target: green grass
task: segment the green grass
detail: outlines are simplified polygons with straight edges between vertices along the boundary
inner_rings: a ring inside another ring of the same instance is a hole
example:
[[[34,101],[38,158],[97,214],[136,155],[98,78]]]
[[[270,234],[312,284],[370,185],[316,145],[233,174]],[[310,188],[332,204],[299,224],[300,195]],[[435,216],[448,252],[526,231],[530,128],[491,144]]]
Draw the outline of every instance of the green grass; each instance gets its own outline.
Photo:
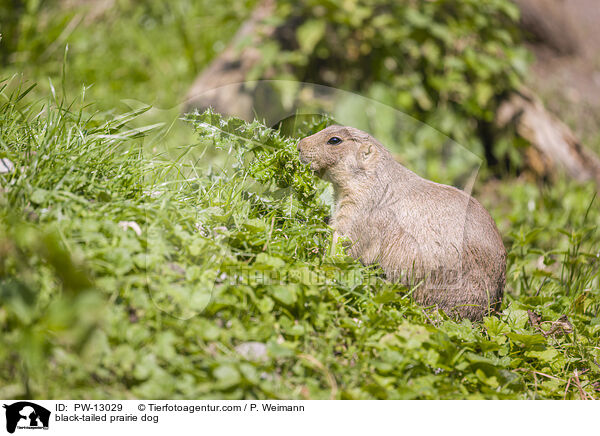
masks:
[[[9,57],[9,63],[3,66],[3,78],[15,73],[23,74],[25,78],[37,82],[42,97],[50,92],[50,79],[56,88],[60,88],[63,69],[69,74],[64,82],[67,94],[74,97],[80,95],[82,86],[87,87],[86,95],[101,111],[112,111],[121,106],[123,101],[136,100],[160,109],[170,109],[181,103],[187,89],[194,77],[227,43],[241,22],[248,16],[255,1],[250,0],[217,2],[184,0],[176,2],[164,2],[150,1],[140,4],[134,0],[119,0],[99,15],[90,15],[93,4],[88,7],[84,1],[70,8],[52,1],[40,2],[24,0],[27,12],[11,19],[18,24],[15,31],[19,41]],[[63,63],[67,44],[66,64]],[[8,18],[3,25],[10,25]]]
[[[24,99],[29,102],[57,93],[70,101],[84,97],[90,112],[98,112],[96,118],[105,119],[129,111],[152,107],[133,121],[136,126],[165,123],[167,127],[178,125],[186,93],[198,72],[211,61],[216,54],[224,48],[241,23],[251,12],[256,0],[232,1],[181,0],[173,2],[118,0],[105,10],[93,13],[96,2],[73,2],[74,6],[69,7],[54,0],[39,1],[23,0],[25,13],[13,16],[0,14],[0,29],[4,39],[0,41],[0,55],[5,53],[10,36],[16,36],[13,51],[7,54],[7,64],[0,64],[0,79],[17,78],[12,83],[24,82],[37,87]],[[178,145],[194,142],[190,129],[180,126],[169,130],[152,144],[161,151],[168,150]]]
[[[598,398],[600,310],[598,210],[592,187],[560,182],[551,188],[507,181],[496,188],[498,200],[488,203],[502,230],[509,253],[507,296],[501,316],[485,318],[484,323],[456,322],[439,313],[428,313],[412,301],[409,291],[382,281],[375,272],[328,248],[331,232],[323,220],[328,211],[320,196],[322,188],[297,161],[294,139],[283,137],[256,122],[250,125],[209,113],[188,118],[196,128],[201,145],[179,149],[177,160],[147,153],[143,129],[129,127],[136,113],[97,123],[76,103],[68,107],[55,99],[41,106],[17,104],[19,93],[4,91],[0,124],[0,156],[11,159],[17,170],[0,176],[0,253],[0,330],[0,397],[66,398]],[[203,151],[219,147],[227,159],[228,172],[202,164]],[[261,353],[253,358],[240,349],[255,341]],[[300,125],[296,135],[303,135],[320,125]],[[542,316],[539,325],[530,323],[527,310]]]

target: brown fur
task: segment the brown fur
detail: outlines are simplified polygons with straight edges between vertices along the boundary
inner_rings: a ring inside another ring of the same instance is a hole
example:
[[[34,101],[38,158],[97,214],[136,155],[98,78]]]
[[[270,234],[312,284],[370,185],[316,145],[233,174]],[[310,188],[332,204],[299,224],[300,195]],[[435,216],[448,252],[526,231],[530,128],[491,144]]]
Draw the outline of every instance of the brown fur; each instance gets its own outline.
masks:
[[[379,263],[389,279],[413,286],[415,301],[427,306],[436,305],[451,315],[479,320],[492,310],[499,310],[502,300],[505,281],[506,252],[494,221],[479,202],[461,190],[424,179],[395,161],[388,150],[368,134],[352,127],[332,126],[301,140],[298,145],[301,160],[306,163],[322,178],[332,183],[334,189],[335,211],[331,221],[335,237],[344,236],[350,240],[349,254],[366,265]],[[339,145],[331,145],[326,142],[335,135],[343,140]]]

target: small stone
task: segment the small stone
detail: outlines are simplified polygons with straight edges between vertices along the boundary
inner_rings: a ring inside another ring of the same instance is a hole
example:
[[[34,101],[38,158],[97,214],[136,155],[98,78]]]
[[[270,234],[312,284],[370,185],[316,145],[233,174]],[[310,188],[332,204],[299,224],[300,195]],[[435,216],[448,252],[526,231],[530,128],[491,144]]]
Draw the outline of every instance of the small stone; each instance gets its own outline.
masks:
[[[4,158],[0,159],[0,174],[6,174],[10,173],[14,171],[14,164],[7,158]]]
[[[267,359],[267,348],[266,344],[259,342],[245,342],[240,344],[235,347],[235,351],[243,357],[248,360],[253,361],[263,361]]]
[[[133,230],[138,236],[141,236],[142,232],[140,226],[134,221],[120,221],[118,224],[123,230],[127,230],[129,228]]]
[[[152,190],[154,191],[144,191],[144,194],[149,197],[155,199],[153,198],[158,198],[161,194],[162,196],[162,192],[157,190]]]

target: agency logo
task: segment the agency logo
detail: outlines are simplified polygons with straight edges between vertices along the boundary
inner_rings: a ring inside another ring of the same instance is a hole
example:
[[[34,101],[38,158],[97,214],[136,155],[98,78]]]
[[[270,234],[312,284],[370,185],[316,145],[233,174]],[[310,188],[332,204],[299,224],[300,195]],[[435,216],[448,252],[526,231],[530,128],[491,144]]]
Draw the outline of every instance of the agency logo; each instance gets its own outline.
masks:
[[[2,405],[6,410],[6,428],[9,433],[14,433],[16,429],[41,429],[48,430],[49,422],[51,412],[45,408],[34,403],[25,401],[21,401],[8,405]]]

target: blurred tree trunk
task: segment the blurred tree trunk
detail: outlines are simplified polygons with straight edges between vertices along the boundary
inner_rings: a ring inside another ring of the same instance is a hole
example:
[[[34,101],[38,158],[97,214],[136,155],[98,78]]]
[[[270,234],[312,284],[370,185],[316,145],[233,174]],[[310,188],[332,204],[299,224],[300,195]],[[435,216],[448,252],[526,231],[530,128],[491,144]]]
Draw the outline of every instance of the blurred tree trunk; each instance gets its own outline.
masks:
[[[261,59],[260,50],[256,47],[260,41],[272,36],[275,30],[275,26],[265,26],[260,23],[273,13],[275,8],[275,0],[262,0],[255,9],[250,18],[244,22],[227,47],[196,79],[186,95],[184,110],[188,112],[195,109],[203,110],[211,106],[218,112],[237,116],[244,119],[249,120],[253,114],[253,98],[251,90],[246,89],[243,82],[247,80],[248,74]]]
[[[528,141],[531,145],[525,154],[528,168],[539,176],[552,178],[558,170],[564,171],[570,177],[578,181],[585,181],[594,180],[600,187],[600,159],[592,152],[584,147],[569,128],[555,116],[546,109],[541,101],[531,90],[523,88],[519,92],[515,92],[501,104],[497,112],[496,123],[497,127],[503,128],[512,123],[516,128],[517,133]]]

